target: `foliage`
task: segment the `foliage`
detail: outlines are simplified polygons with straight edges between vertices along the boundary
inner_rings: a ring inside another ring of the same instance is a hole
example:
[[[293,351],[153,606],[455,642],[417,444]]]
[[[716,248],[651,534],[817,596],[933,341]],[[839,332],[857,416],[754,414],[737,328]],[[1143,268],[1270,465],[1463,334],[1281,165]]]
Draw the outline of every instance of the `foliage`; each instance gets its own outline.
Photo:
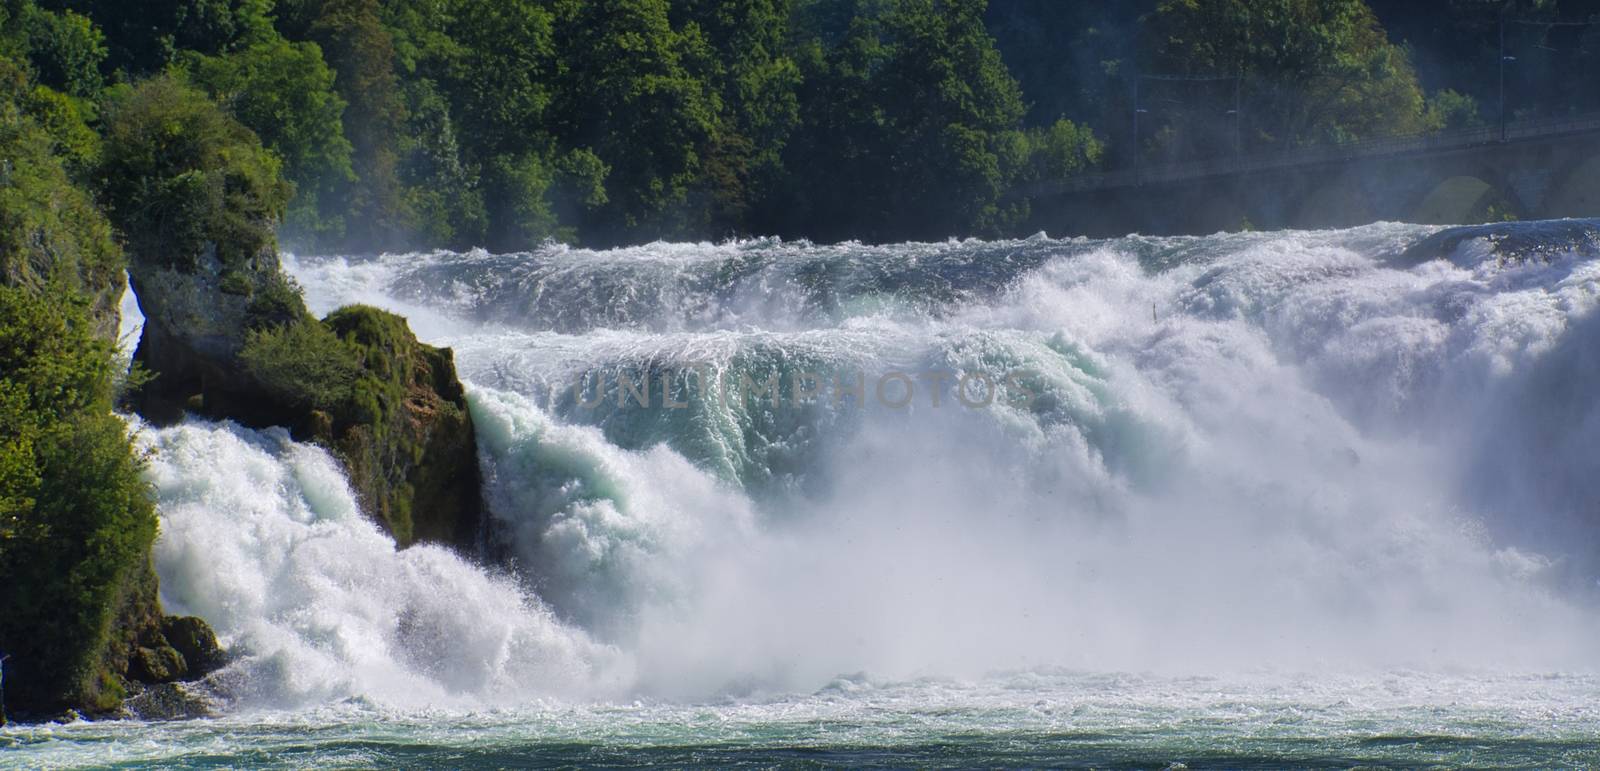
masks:
[[[10,703],[57,708],[72,704],[102,709],[114,706],[122,693],[103,657],[125,585],[146,571],[157,520],[124,424],[111,413],[113,351],[109,342],[95,336],[84,296],[57,283],[41,291],[0,285],[0,431],[0,585],[0,647],[8,656],[6,687]]]
[[[1424,123],[1430,130],[1453,130],[1471,128],[1484,125],[1479,106],[1476,100],[1470,96],[1448,89],[1437,92],[1428,99]]]
[[[685,64],[714,90],[720,110],[715,137],[702,149],[702,173],[697,188],[701,230],[719,234],[750,231],[755,211],[769,198],[785,174],[782,152],[800,121],[799,91],[801,70],[789,51],[788,18],[792,12],[788,0],[681,0],[670,9],[677,25],[692,25],[705,42]]]
[[[346,102],[333,90],[334,72],[324,63],[319,46],[311,42],[293,43],[276,36],[248,48],[215,56],[193,55],[186,67],[193,82],[207,91],[283,161],[283,174],[294,184],[296,193],[285,218],[286,237],[313,242],[332,240],[343,235],[344,219],[335,212],[324,213],[325,206],[343,189],[356,181],[351,160],[352,148],[343,131],[342,118]]]
[[[413,221],[399,177],[399,154],[407,113],[395,64],[396,56],[392,34],[381,22],[378,0],[327,0],[316,5],[308,27],[309,38],[317,42],[334,70],[341,97],[347,102],[342,128],[352,147],[353,167],[360,184],[345,185],[341,200],[331,202],[335,211],[349,211],[346,227],[348,238],[371,250],[402,246]]]
[[[402,145],[399,173],[405,190],[405,205],[412,215],[413,237],[423,243],[463,249],[486,243],[488,218],[483,191],[479,183],[478,167],[465,160],[450,108],[432,80],[422,79],[409,84],[407,90],[408,113],[406,138]]]
[[[111,0],[42,0],[43,5],[59,10],[71,10],[90,18],[109,40],[107,67],[128,76],[144,75],[162,70],[187,51],[210,55],[245,47],[272,34],[272,0]]]
[[[1103,145],[1088,128],[1063,119],[1046,128],[1029,129],[1024,135],[1022,153],[1025,165],[1017,177],[1018,182],[1034,182],[1064,178],[1098,166],[1103,154]]]
[[[192,269],[195,257],[208,247],[216,248],[224,266],[242,265],[263,250],[276,247],[273,230],[292,190],[280,177],[280,160],[261,148],[255,136],[202,93],[171,76],[162,76],[114,91],[105,107],[105,150],[97,176],[108,213],[135,253],[158,256],[176,270]]]
[[[1140,41],[1144,37],[1141,20],[1154,11],[1158,0],[1120,0],[1116,2],[1060,2],[1056,0],[1008,0],[990,3],[984,17],[1009,72],[1017,79],[1027,105],[1026,125],[1031,128],[1047,127],[1063,117],[1094,126],[1100,132],[1120,136],[1127,127],[1133,76],[1140,70]]]
[[[365,507],[402,546],[422,538],[457,543],[473,537],[473,494],[478,484],[471,426],[449,352],[419,343],[403,318],[371,307],[351,306],[339,309],[320,322],[309,317],[249,332],[238,362],[258,401],[273,403],[280,415],[287,414],[298,436],[324,444],[340,458]]]
[[[98,157],[100,146],[100,136],[88,125],[86,103],[41,85],[35,85],[18,99],[17,106],[36,123],[49,139],[52,152],[61,158],[69,174],[76,180],[90,173]]]
[[[87,18],[71,11],[55,13],[41,9],[31,3],[17,3],[14,12],[0,11],[0,18],[10,17],[7,21],[16,35],[7,47],[16,48],[15,52],[30,61],[37,83],[79,97],[91,97],[97,94],[104,84],[100,68],[108,53],[102,32]]]
[[[658,237],[680,236],[684,204],[702,166],[699,152],[717,131],[717,101],[708,84],[690,73],[686,60],[707,55],[697,28],[673,29],[666,0],[598,0],[582,3],[565,0],[556,4],[558,55],[563,66],[562,88],[556,99],[554,121],[557,136],[569,146],[588,148],[609,170],[605,182],[606,202],[599,210],[581,218],[577,228],[590,240],[612,242],[648,235]]]
[[[1424,97],[1405,50],[1390,42],[1364,0],[1163,0],[1150,20],[1155,61],[1160,71],[1201,76],[1244,76],[1243,108],[1244,134],[1250,144],[1271,143],[1299,144],[1418,132],[1424,127]],[[1171,129],[1163,143],[1219,144],[1216,131],[1211,137],[1195,136],[1191,126],[1231,126],[1223,115],[1205,112],[1206,107],[1184,104],[1165,112],[1163,126]]]
[[[246,372],[282,404],[296,410],[340,408],[349,403],[361,366],[355,351],[344,344],[325,326],[314,319],[306,318],[285,324],[254,329],[247,333],[245,345],[240,354],[240,362]]]
[[[28,109],[50,128],[73,173],[90,167],[98,147],[82,128],[98,119],[90,102],[102,85],[176,67],[263,139],[296,187],[284,219],[284,236],[304,248],[358,251],[429,247],[519,249],[552,239],[594,243],[772,233],[815,238],[926,238],[1004,231],[1026,205],[1016,193],[1042,176],[1247,151],[1473,126],[1495,100],[1498,18],[1574,21],[1597,13],[1593,0],[1452,0],[1426,7],[1397,0],[1130,0],[1111,3],[963,0],[151,0],[3,0],[0,50],[47,87]],[[1600,29],[1515,24],[1508,28],[1510,116],[1600,107],[1600,89],[1569,88],[1571,73],[1593,71]],[[169,213],[205,212],[210,179],[170,178],[149,194]],[[1186,75],[1217,80],[1175,82],[1152,76]]]
[[[1431,91],[1454,91],[1470,97],[1485,108],[1498,112],[1502,74],[1504,83],[1508,118],[1564,115],[1600,110],[1600,91],[1593,79],[1600,70],[1600,25],[1580,23],[1600,20],[1600,5],[1592,0],[1442,0],[1426,4],[1407,0],[1367,0],[1393,40],[1404,40],[1410,49],[1422,84]],[[1501,68],[1501,18],[1507,19],[1503,43],[1508,60]],[[1534,22],[1563,22],[1557,26]]]
[[[870,13],[855,16],[843,40],[831,50],[816,44],[805,61],[807,81],[802,91],[802,113],[809,119],[791,150],[807,160],[787,164],[793,170],[788,211],[798,214],[779,227],[780,232],[811,232],[826,238],[853,236],[885,240],[992,230],[1001,224],[998,202],[1007,184],[1005,154],[1015,146],[1012,134],[1024,111],[1020,94],[982,25],[983,0],[885,0]]]
[[[41,86],[30,86],[17,67],[0,58],[0,156],[5,163],[0,181],[0,283],[40,290],[55,282],[97,298],[97,312],[105,313],[107,304],[116,301],[123,285],[121,252],[112,238],[111,227],[86,193],[72,184],[69,169],[91,151],[92,144],[81,135],[88,130],[60,95]],[[48,109],[60,105],[60,113]]]

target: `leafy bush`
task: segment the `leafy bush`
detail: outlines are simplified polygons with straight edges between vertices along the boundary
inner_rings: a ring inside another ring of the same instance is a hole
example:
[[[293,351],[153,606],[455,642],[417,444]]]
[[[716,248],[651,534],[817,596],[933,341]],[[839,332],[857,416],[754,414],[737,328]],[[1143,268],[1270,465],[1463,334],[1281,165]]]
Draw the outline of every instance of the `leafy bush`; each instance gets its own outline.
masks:
[[[90,172],[99,152],[100,138],[88,125],[89,109],[86,102],[68,96],[43,86],[34,86],[19,102],[20,108],[39,125],[51,140],[53,153],[62,159],[66,168],[76,180]]]
[[[215,244],[224,266],[237,266],[276,244],[273,228],[282,213],[293,189],[280,178],[280,159],[262,148],[254,135],[201,92],[169,76],[158,76],[134,86],[114,88],[105,106],[105,149],[97,176],[108,212],[134,252],[181,270],[193,269],[195,258],[210,244]]]
[[[1445,88],[1428,99],[1426,110],[1425,121],[1429,130],[1454,130],[1477,127],[1484,125],[1479,105],[1473,97]]]
[[[311,318],[305,307],[301,291],[292,278],[274,272],[253,288],[245,322],[248,329],[257,329],[279,326]]]
[[[240,356],[240,362],[247,373],[284,404],[298,410],[339,410],[351,403],[354,386],[363,369],[359,354],[327,327],[314,319],[308,318],[286,324],[250,330]]]
[[[115,614],[127,597],[129,584],[145,577],[157,519],[124,423],[111,412],[113,350],[110,343],[94,335],[84,297],[56,283],[42,292],[0,285],[0,425],[0,586],[0,650],[11,657],[6,666],[6,694],[9,704],[54,710],[73,704],[100,710],[114,706],[122,694],[108,652]]]
[[[1092,168],[1099,164],[1104,148],[1090,129],[1067,120],[1059,120],[1049,127],[1029,130],[1024,135],[1024,150],[1026,154],[1026,165],[1019,179],[1028,182],[1051,179],[1060,179]]]

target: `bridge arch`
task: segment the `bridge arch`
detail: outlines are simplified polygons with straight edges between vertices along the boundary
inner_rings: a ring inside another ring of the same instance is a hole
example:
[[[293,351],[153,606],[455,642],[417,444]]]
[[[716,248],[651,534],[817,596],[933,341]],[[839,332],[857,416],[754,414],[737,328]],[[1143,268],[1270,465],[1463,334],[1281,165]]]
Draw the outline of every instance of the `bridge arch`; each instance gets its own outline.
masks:
[[[1526,217],[1527,213],[1516,199],[1516,195],[1492,176],[1465,173],[1447,177],[1431,187],[1411,209],[1408,221],[1427,224],[1460,224]]]
[[[1289,223],[1294,227],[1310,229],[1351,226],[1371,222],[1377,219],[1374,208],[1374,202],[1363,174],[1357,169],[1346,170],[1329,182],[1308,182],[1310,188],[1300,199]]]

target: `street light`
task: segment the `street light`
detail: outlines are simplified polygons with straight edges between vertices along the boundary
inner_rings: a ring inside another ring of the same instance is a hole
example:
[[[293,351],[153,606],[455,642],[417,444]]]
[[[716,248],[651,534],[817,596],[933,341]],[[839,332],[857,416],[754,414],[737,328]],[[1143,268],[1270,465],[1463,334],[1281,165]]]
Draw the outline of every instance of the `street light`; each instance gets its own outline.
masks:
[[[1505,85],[1505,65],[1509,62],[1516,62],[1518,57],[1506,55],[1506,25],[1510,23],[1533,27],[1551,28],[1558,27],[1586,27],[1596,23],[1592,21],[1547,21],[1528,19],[1512,19],[1502,13],[1499,18],[1499,56],[1498,60],[1499,86],[1500,142],[1506,142],[1508,138],[1507,124],[1508,120]],[[1539,45],[1537,47],[1553,50],[1547,46]]]
[[[1507,56],[1505,50],[1506,17],[1502,15],[1500,19],[1499,32],[1499,58],[1498,62],[1499,76],[1499,110],[1500,140],[1503,144],[1507,139],[1507,119],[1505,85],[1505,64],[1509,61],[1515,61],[1514,57]]]

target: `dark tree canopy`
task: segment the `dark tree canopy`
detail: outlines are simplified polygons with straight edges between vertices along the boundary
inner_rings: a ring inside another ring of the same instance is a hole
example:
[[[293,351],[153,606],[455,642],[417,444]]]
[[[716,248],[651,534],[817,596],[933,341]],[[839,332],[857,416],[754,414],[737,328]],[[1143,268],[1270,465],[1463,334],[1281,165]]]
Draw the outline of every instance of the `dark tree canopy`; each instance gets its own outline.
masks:
[[[1600,0],[1073,0],[153,0],[0,0],[1,48],[58,95],[53,113],[89,119],[106,85],[167,71],[206,92],[264,140],[295,187],[281,235],[299,249],[368,251],[433,247],[520,249],[551,239],[597,244],[769,234],[822,239],[936,238],[1008,232],[1029,210],[1022,190],[1040,180],[1092,170],[1476,126],[1498,119],[1500,21],[1506,20],[1508,118],[1572,114],[1600,109],[1600,26]],[[92,138],[62,139],[90,153]]]

